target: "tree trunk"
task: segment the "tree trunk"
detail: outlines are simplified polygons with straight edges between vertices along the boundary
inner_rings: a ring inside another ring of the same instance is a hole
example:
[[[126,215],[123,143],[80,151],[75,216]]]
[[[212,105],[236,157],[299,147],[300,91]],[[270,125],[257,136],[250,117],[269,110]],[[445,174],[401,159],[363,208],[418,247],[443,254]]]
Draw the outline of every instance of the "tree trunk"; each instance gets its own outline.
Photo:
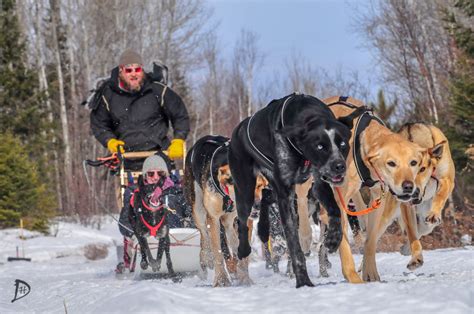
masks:
[[[62,132],[64,152],[64,172],[66,185],[64,189],[65,195],[65,209],[69,212],[71,205],[71,201],[70,194],[68,190],[71,186],[72,180],[72,174],[71,153],[69,137],[69,127],[65,96],[62,62],[59,43],[58,33],[60,17],[60,8],[57,0],[50,0],[52,31],[54,53],[56,64],[57,76],[59,87],[59,95],[60,117]]]

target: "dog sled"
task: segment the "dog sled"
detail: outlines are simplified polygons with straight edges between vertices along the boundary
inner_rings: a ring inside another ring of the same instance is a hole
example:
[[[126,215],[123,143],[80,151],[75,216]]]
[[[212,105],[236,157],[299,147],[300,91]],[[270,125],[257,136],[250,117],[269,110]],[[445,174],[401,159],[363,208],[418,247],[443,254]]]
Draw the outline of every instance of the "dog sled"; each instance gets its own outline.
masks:
[[[104,166],[110,170],[112,174],[118,176],[120,180],[120,190],[117,196],[119,208],[122,207],[127,199],[125,195],[128,187],[137,184],[137,180],[141,172],[141,167],[133,167],[134,162],[144,159],[152,155],[157,153],[157,151],[146,151],[142,152],[128,152],[122,153],[118,152],[106,157],[102,157],[95,160],[84,160],[84,172],[90,188],[90,182],[85,165],[96,167]],[[199,272],[201,268],[200,263],[200,232],[195,228],[185,227],[187,228],[169,228],[171,261],[175,272],[181,275],[185,275]],[[129,255],[131,259],[130,272],[136,278],[144,278],[158,276],[166,276],[167,270],[166,259],[164,256],[161,261],[161,266],[158,271],[153,271],[151,266],[143,270],[140,266],[141,260],[140,247],[135,235],[128,248]],[[152,256],[156,256],[159,248],[159,240],[151,235],[146,238],[148,242],[150,250]],[[181,167],[175,167],[173,175],[179,178],[183,178],[183,172],[184,162],[178,159],[175,164],[182,165]],[[120,224],[120,223],[107,207],[97,198],[94,191],[92,191],[94,197],[101,207]],[[118,263],[123,262],[123,255],[124,245],[118,245],[117,249]],[[129,169],[127,165],[133,165]]]

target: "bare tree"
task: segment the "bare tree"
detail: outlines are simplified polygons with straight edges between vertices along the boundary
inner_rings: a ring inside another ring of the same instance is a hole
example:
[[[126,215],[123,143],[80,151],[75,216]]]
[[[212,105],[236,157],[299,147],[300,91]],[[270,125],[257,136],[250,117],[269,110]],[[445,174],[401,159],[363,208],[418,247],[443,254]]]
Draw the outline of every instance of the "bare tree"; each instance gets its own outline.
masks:
[[[358,23],[359,30],[368,40],[368,47],[375,48],[376,56],[382,67],[385,82],[396,86],[397,90],[402,93],[400,98],[402,104],[408,104],[410,110],[414,110],[417,118],[431,119],[435,122],[439,121],[440,110],[446,113],[447,94],[447,82],[452,69],[454,56],[447,31],[443,22],[443,10],[449,2],[439,0],[427,1],[397,0],[381,0],[374,3],[367,13],[359,14]]]
[[[255,73],[258,68],[262,66],[264,59],[263,55],[258,48],[258,37],[255,33],[242,29],[240,37],[237,42],[234,50],[235,70],[239,71],[244,80],[246,88],[246,94],[245,96],[247,103],[245,104],[247,117],[248,116],[252,115],[253,107],[252,99],[253,93],[253,88]]]

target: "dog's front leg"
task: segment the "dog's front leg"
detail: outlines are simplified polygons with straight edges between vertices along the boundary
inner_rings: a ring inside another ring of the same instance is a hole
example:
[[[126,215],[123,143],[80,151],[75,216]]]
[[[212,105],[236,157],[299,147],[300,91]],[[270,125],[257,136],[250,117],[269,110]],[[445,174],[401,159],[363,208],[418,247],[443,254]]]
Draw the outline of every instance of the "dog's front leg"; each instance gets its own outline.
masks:
[[[213,253],[214,259],[214,268],[215,272],[213,286],[216,287],[221,287],[230,286],[231,284],[225,269],[225,262],[221,247],[220,226],[220,217],[209,217],[209,228],[211,239],[211,249]]]
[[[422,266],[424,262],[422,252],[422,246],[417,236],[417,224],[416,213],[412,207],[408,203],[404,203],[400,205],[401,215],[408,237],[410,245],[411,253],[411,259],[407,266],[408,269],[413,270]]]
[[[391,194],[387,194],[383,199],[382,197],[380,208],[368,214],[366,238],[364,249],[362,276],[365,281],[380,281],[380,277],[378,273],[376,262],[376,249],[378,240],[388,226],[390,220],[391,223],[391,218],[397,207],[397,201]],[[381,189],[373,187],[370,191],[372,200],[381,198]]]
[[[338,249],[342,239],[343,234],[341,224],[341,212],[337,203],[330,185],[318,178],[315,178],[315,181],[313,187],[315,189],[315,193],[322,206],[324,206],[328,214],[328,227],[327,235],[325,241],[325,245],[328,249],[330,253],[334,252]]]
[[[142,236],[137,235],[137,239],[140,245],[140,250],[142,257],[140,264],[141,268],[144,270],[146,270],[147,269],[149,264],[148,265],[147,251],[149,251],[147,240]]]
[[[434,225],[435,226],[441,224],[441,213],[446,203],[454,188],[453,180],[449,178],[444,178],[439,180],[439,186],[440,186],[438,191],[434,197],[431,210],[428,214],[425,220],[426,222]]]
[[[328,217],[326,209],[320,205],[319,217],[320,221],[320,239],[318,254],[319,268],[319,272],[322,277],[329,277],[327,269],[332,267],[332,266],[328,258],[328,253],[327,248],[324,244],[327,233]]]
[[[160,237],[158,243],[158,247],[156,259],[151,258],[150,261],[152,268],[153,272],[157,272],[159,271],[161,267],[162,257],[165,250],[166,243],[165,238],[166,237]]]
[[[163,239],[164,249],[166,256],[166,263],[169,275],[173,282],[181,282],[182,278],[176,274],[173,268],[172,261],[170,253],[170,241],[169,232]],[[158,262],[161,266],[161,257]]]
[[[312,230],[310,224],[310,220],[308,208],[308,192],[311,187],[312,183],[312,179],[311,178],[302,184],[297,184],[295,188],[296,193],[297,197],[297,205],[299,221],[299,237],[301,246],[304,253],[307,257],[310,253],[312,241]]]
[[[294,187],[286,187],[280,183],[280,186],[276,187],[278,198],[279,209],[283,227],[287,241],[288,250],[291,257],[292,265],[296,279],[296,287],[298,288],[302,286],[314,286],[309,278],[307,271],[305,258],[299,241],[298,226],[298,218],[294,204],[295,200],[295,196]]]

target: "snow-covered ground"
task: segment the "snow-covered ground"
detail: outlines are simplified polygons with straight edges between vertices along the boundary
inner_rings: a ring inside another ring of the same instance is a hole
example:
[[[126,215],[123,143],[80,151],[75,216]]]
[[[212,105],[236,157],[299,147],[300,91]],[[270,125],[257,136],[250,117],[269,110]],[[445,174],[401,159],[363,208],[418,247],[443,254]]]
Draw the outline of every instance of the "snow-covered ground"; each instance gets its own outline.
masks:
[[[329,278],[319,278],[318,265],[315,255],[307,259],[310,278],[317,287],[295,289],[295,280],[265,269],[263,261],[251,262],[250,274],[255,284],[249,287],[212,288],[212,271],[204,282],[196,276],[184,278],[182,283],[173,283],[167,279],[140,280],[128,279],[117,280],[113,271],[117,260],[114,244],[121,241],[115,224],[110,222],[100,231],[66,223],[60,223],[57,237],[36,236],[32,233],[24,233],[29,239],[23,241],[26,256],[32,258],[33,262],[6,262],[7,256],[15,256],[15,248],[23,246],[18,238],[18,230],[12,229],[0,231],[2,242],[0,249],[0,313],[40,312],[51,313],[84,313],[138,313],[142,312],[159,313],[227,313],[231,312],[262,313],[356,313],[474,313],[474,286],[473,282],[474,248],[447,249],[424,252],[425,266],[411,273],[405,268],[408,258],[396,253],[381,253],[377,255],[377,261],[383,282],[356,285],[347,283],[341,274],[339,256],[331,254],[330,259],[333,265]],[[83,254],[83,246],[92,243],[103,243],[109,246],[108,258],[96,261],[88,261]],[[15,293],[14,283],[16,279],[25,280],[31,287],[31,293],[24,298],[11,303]],[[279,269],[286,270],[286,262],[282,261]],[[360,264],[361,256],[355,254],[356,264]]]

